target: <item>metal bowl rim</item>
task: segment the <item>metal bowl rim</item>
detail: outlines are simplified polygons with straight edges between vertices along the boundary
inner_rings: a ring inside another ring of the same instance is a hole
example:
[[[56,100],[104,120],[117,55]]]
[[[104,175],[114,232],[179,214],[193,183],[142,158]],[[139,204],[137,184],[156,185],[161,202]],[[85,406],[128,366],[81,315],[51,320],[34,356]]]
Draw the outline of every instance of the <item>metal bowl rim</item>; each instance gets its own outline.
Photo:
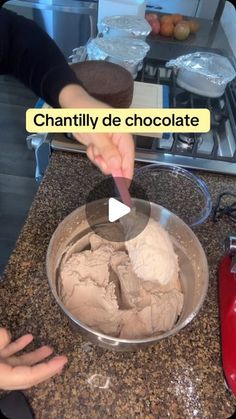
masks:
[[[81,328],[95,336],[101,341],[105,343],[115,342],[119,343],[130,344],[144,344],[153,343],[163,339],[167,337],[172,336],[176,334],[192,321],[194,317],[198,314],[205,300],[207,294],[209,282],[209,271],[207,259],[205,253],[199,240],[189,226],[176,215],[164,207],[155,203],[150,202],[151,206],[157,207],[169,213],[172,217],[176,218],[179,223],[182,224],[185,229],[189,231],[198,245],[201,252],[205,267],[206,273],[206,277],[201,298],[200,299],[194,310],[181,324],[177,325],[169,331],[156,336],[153,336],[149,338],[137,339],[123,339],[112,336],[106,335],[96,331],[77,319],[69,312],[60,299],[57,293],[55,288],[51,283],[49,276],[48,268],[49,262],[49,255],[53,244],[54,238],[60,227],[67,222],[69,218],[72,218],[74,214],[78,212],[78,210],[82,211],[85,210],[86,205],[81,206],[74,210],[63,219],[59,224],[53,234],[50,240],[47,251],[46,258],[46,270],[48,282],[52,293],[56,301],[62,310],[68,317],[72,321]],[[135,201],[147,202],[140,199],[134,198]],[[104,201],[104,199],[101,199],[95,202]]]

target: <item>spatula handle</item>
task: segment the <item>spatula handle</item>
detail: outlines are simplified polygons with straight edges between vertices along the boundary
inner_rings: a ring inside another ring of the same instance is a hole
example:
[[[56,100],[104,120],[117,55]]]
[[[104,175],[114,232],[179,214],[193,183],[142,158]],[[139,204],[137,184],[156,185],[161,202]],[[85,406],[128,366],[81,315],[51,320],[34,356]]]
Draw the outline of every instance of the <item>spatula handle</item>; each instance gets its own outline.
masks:
[[[118,170],[112,170],[112,176],[115,182],[121,198],[123,203],[129,207],[132,208],[132,202],[130,194],[125,179],[121,170],[120,169]],[[100,156],[97,156],[96,159],[97,163],[101,163],[102,159]]]
[[[122,200],[124,204],[131,208],[132,208],[132,202],[130,194],[125,179],[122,174],[122,171],[120,170],[114,170],[113,169],[112,174]]]

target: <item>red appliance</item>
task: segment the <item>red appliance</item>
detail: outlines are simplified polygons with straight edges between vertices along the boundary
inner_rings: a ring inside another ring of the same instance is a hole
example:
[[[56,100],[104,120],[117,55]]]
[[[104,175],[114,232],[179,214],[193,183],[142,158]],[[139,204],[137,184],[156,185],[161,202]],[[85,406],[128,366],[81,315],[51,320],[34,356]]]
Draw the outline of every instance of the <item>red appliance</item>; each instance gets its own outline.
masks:
[[[221,331],[221,340],[222,356],[223,368],[228,387],[232,390],[233,394],[236,395],[236,236],[230,236],[227,240],[227,253],[221,260],[219,268],[219,297],[220,309]]]

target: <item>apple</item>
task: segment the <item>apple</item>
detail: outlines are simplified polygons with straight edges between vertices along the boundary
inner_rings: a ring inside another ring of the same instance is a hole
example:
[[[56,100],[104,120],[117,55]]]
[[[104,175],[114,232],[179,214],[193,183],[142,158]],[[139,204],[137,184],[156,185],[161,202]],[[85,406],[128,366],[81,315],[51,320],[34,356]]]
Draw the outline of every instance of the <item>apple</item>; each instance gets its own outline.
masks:
[[[158,19],[151,22],[152,31],[151,34],[156,35],[160,32],[160,23]]]
[[[195,20],[189,20],[188,22],[189,24],[191,34],[192,33],[196,33],[198,31],[199,27],[199,23]]]
[[[150,26],[152,22],[156,20],[158,20],[158,18],[157,14],[153,13],[147,13],[145,16],[146,20],[150,23]]]
[[[190,28],[188,22],[184,21],[180,21],[175,27],[174,30],[174,37],[178,40],[182,41],[187,39],[190,33]]]
[[[161,25],[164,24],[173,24],[173,16],[171,15],[163,15],[160,19]]]
[[[169,37],[173,36],[174,28],[174,27],[173,23],[169,23],[168,22],[161,24],[160,33],[160,34],[165,37]]]

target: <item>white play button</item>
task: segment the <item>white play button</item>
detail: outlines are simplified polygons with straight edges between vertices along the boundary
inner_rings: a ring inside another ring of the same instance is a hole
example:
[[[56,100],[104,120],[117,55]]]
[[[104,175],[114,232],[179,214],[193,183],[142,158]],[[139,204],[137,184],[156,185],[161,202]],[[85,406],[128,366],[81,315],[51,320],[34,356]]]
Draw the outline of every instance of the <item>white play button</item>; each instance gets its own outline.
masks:
[[[130,213],[131,209],[130,207],[122,203],[118,200],[113,198],[110,198],[108,204],[108,218],[109,222],[114,222],[121,218],[129,213]]]
[[[138,224],[133,229],[129,229],[131,232],[130,240],[139,235],[145,228],[149,221],[151,210],[151,206],[146,192],[139,183],[133,180],[130,186],[130,190],[131,196],[137,197],[135,201],[123,193],[124,189],[118,194],[118,190],[121,191],[121,180],[119,184],[119,187],[114,185],[114,178],[111,176],[106,176],[100,183],[96,183],[95,187],[91,189],[87,197],[85,207],[86,221],[93,232],[97,235],[109,242],[124,242],[124,234],[122,234],[125,222],[132,222],[133,218],[132,213],[140,215]],[[130,179],[124,179],[123,177],[122,182],[130,183]],[[122,225],[119,225],[119,220]]]

